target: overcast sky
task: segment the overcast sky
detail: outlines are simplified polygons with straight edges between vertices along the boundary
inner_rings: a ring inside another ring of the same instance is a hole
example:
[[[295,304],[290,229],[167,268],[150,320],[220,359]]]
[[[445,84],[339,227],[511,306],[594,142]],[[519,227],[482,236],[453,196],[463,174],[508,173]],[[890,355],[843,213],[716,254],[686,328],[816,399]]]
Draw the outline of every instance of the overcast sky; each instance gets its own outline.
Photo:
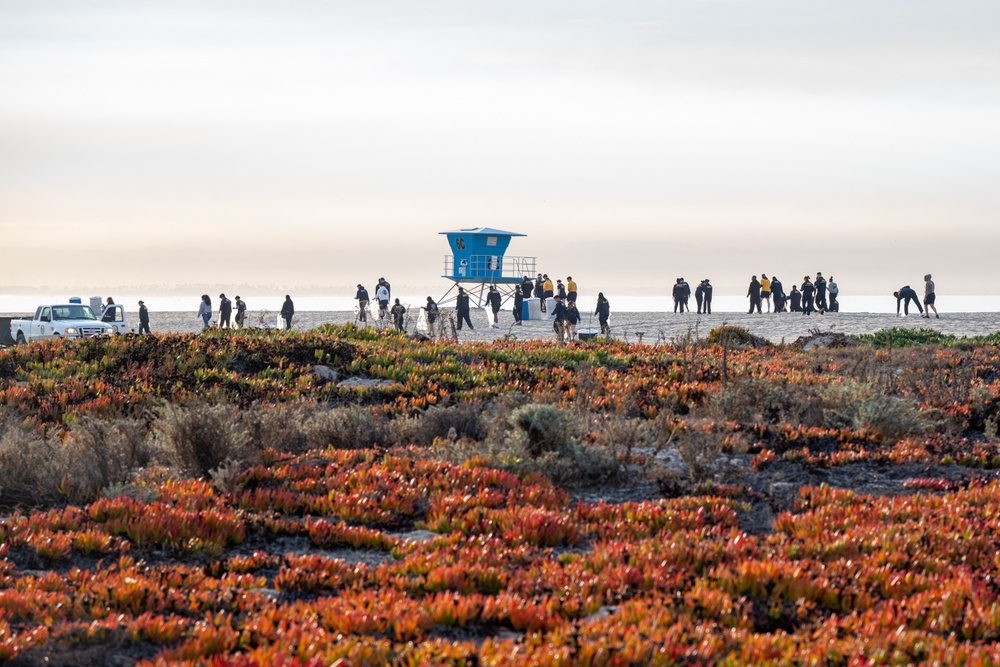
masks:
[[[528,234],[513,241],[508,254],[538,256],[540,272],[578,278],[582,292],[665,293],[677,275],[743,290],[750,274],[778,274],[786,284],[817,271],[835,275],[843,293],[880,294],[934,272],[940,293],[1000,293],[996,256],[1000,248],[1000,4],[995,0],[892,1],[722,0],[483,2],[276,1],[116,2],[0,0],[0,285],[254,284],[344,286],[386,275],[394,285],[437,285],[448,247],[439,231],[483,224]]]

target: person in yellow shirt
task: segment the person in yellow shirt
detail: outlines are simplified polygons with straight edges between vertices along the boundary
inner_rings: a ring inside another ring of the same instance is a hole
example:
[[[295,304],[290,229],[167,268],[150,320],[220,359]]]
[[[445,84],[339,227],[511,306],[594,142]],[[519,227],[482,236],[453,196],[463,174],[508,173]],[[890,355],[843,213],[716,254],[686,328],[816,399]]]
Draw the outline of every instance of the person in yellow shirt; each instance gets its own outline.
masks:
[[[761,301],[767,304],[767,312],[771,313],[771,280],[763,273],[760,282],[760,288],[761,290],[760,295]]]
[[[566,285],[567,293],[567,300],[570,302],[576,302],[578,293],[577,283],[573,279],[571,276],[568,276]]]

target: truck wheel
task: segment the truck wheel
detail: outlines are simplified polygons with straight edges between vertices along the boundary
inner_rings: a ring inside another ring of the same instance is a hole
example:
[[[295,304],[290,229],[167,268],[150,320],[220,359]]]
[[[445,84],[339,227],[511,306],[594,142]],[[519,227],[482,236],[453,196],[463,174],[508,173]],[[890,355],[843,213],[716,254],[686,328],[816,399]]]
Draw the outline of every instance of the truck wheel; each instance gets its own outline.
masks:
[[[20,345],[24,345],[26,342],[23,332],[18,331],[16,339],[16,344]]]

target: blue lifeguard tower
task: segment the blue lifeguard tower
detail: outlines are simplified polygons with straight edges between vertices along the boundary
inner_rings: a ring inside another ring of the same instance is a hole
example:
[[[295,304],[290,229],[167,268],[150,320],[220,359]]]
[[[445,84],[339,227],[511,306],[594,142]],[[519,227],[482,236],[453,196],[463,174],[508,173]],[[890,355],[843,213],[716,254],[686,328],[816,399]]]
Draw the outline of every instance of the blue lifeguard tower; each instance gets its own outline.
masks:
[[[534,277],[536,269],[536,257],[509,256],[505,254],[512,238],[527,235],[486,227],[473,227],[439,233],[447,237],[453,254],[445,256],[443,277],[453,281],[453,285],[441,300],[445,300],[451,291],[464,284],[474,286],[467,290],[481,308],[484,302],[484,295],[489,285],[496,285],[506,301],[519,286],[524,276]]]

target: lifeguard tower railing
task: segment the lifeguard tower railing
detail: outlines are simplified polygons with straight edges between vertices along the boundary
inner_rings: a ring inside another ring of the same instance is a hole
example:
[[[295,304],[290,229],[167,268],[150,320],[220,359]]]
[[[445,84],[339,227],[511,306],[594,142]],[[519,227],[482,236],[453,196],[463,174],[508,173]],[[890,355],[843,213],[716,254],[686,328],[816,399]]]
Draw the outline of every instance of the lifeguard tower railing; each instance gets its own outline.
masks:
[[[444,277],[457,283],[462,282],[494,284],[509,284],[520,283],[524,275],[534,279],[536,272],[536,257],[484,255],[471,255],[461,258],[456,266],[454,255],[446,255],[444,259]]]

